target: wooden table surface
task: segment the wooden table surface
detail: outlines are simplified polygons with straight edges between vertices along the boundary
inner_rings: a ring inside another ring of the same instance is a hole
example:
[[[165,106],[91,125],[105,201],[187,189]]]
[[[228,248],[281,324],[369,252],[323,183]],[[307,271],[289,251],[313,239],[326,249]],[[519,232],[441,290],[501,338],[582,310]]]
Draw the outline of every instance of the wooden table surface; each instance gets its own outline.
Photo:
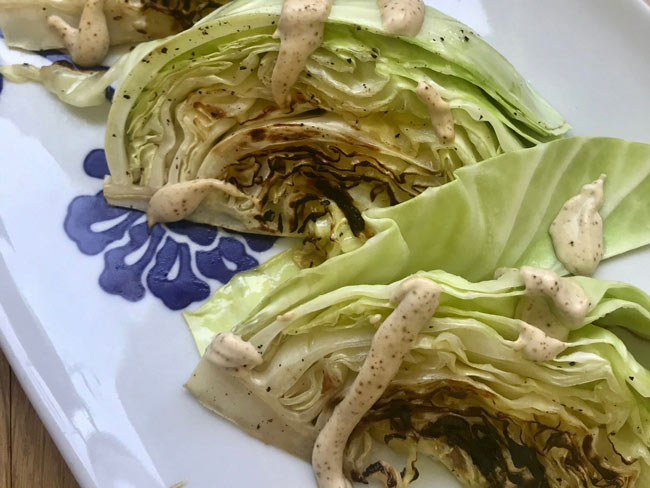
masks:
[[[4,356],[0,350],[0,488],[79,488],[76,482],[19,384]]]

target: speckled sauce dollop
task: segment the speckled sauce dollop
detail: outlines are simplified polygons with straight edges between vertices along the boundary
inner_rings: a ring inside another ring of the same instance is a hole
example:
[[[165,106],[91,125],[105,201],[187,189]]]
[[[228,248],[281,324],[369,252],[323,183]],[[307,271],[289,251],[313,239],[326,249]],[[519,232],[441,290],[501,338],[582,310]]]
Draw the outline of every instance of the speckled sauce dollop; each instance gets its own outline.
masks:
[[[518,339],[514,344],[514,349],[522,352],[529,360],[537,362],[549,361],[554,359],[567,348],[567,344],[564,342],[548,335],[542,330],[530,324],[524,323],[521,328]]]
[[[108,51],[110,44],[110,38],[104,10],[104,0],[87,0],[82,11],[78,28],[74,28],[56,14],[48,17],[48,25],[58,33],[73,62],[83,67],[97,66],[102,62]]]
[[[254,368],[262,363],[262,356],[258,350],[250,343],[235,334],[231,332],[217,334],[205,352],[205,356],[209,361],[233,374],[237,374]]]
[[[321,45],[323,38],[324,25],[329,15],[333,0],[285,0],[274,37],[280,39],[280,50],[272,73],[271,84],[272,94],[275,102],[280,106],[285,106],[288,101],[289,92],[303,70],[311,54]]]
[[[424,82],[420,81],[416,87],[415,92],[419,98],[426,106],[429,112],[430,120],[433,129],[436,135],[443,144],[448,144],[453,142],[455,138],[455,132],[453,115],[449,104],[443,99],[438,91],[432,86]]]
[[[420,331],[431,319],[439,303],[441,288],[431,280],[415,277],[402,282],[394,294],[392,301],[398,305],[376,331],[368,354],[357,376],[343,399],[336,407],[316,439],[312,455],[312,464],[319,488],[342,488],[351,486],[343,473],[343,456],[347,441],[352,431],[365,414],[381,396],[397,373],[405,355],[412,347]]]
[[[561,315],[564,320],[571,326],[578,326],[582,325],[590,304],[587,296],[581,286],[573,280],[561,277],[556,273],[547,269],[524,266],[521,268],[520,272],[525,284],[527,294],[533,296],[544,296],[551,299],[555,308]]]
[[[157,223],[174,222],[182,220],[192,214],[211,191],[217,191],[233,197],[249,198],[233,185],[216,179],[197,179],[190,181],[166,185],[157,190],[150,199],[147,209],[147,222],[150,227]]]
[[[592,183],[584,185],[580,193],[566,202],[552,223],[549,230],[552,240],[556,256],[569,272],[575,275],[581,275],[588,276],[592,275],[603,257],[603,225],[602,218],[598,211],[603,207],[604,195],[603,189],[606,175],[602,174],[597,180]]]
[[[547,269],[528,267],[522,267],[519,272],[524,281],[526,289],[526,296],[522,298],[518,308],[517,315],[522,322],[518,338],[514,345],[515,350],[520,350],[530,361],[546,361],[555,359],[568,346],[565,342],[571,329],[582,325],[589,307],[589,299],[580,285],[569,279],[560,277],[557,273]],[[547,298],[551,301],[552,307],[548,304]],[[552,309],[556,310],[557,316]]]
[[[525,296],[521,298],[517,308],[517,318],[525,322],[542,330],[546,335],[562,341],[566,340],[568,336],[569,330],[556,315],[553,311],[546,298],[542,296]]]
[[[387,33],[395,35],[414,36],[418,34],[423,24],[425,13],[425,6],[423,0],[377,0],[377,4],[380,10],[383,27]]]

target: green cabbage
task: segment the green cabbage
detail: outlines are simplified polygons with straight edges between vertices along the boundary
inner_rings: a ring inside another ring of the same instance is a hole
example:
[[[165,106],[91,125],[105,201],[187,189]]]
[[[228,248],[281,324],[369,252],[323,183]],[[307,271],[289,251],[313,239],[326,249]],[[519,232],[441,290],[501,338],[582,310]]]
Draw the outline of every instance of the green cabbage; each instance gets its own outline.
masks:
[[[145,209],[153,193],[165,185],[197,179],[228,183],[228,193],[215,186],[188,218],[195,221],[253,232],[293,236],[340,243],[334,254],[352,249],[369,236],[361,213],[370,208],[385,207],[407,201],[428,188],[451,181],[454,171],[495,155],[553,139],[569,129],[561,117],[528,86],[511,65],[467,27],[429,8],[421,33],[415,38],[392,38],[383,34],[377,6],[373,0],[355,0],[335,5],[327,22],[322,47],[315,51],[291,93],[287,109],[281,109],[271,100],[270,79],[280,43],[273,36],[282,1],[241,0],[227,5],[182,34],[158,44],[138,62],[117,90],[107,126],[106,151],[111,173],[103,191],[109,203]],[[452,108],[457,134],[453,143],[441,142],[432,130],[427,109],[414,93],[418,81],[426,81],[435,86]],[[322,261],[323,255],[302,256],[307,264]]]
[[[650,374],[627,350],[646,350],[650,331],[650,296],[629,285],[580,277],[570,278],[583,287],[591,303],[585,320],[568,333],[568,348],[552,361],[530,362],[514,345],[522,326],[516,310],[525,293],[520,273],[504,273],[499,279],[489,280],[497,268],[531,265],[566,273],[554,254],[548,228],[565,201],[602,173],[607,174],[603,209],[605,258],[650,243],[650,146],[615,139],[575,137],[508,154],[456,171],[456,180],[394,207],[368,211],[363,215],[374,234],[362,247],[305,270],[293,263],[291,250],[276,256],[255,270],[238,274],[197,311],[184,313],[201,354],[218,332],[231,331],[260,348],[264,362],[249,375],[233,376],[203,358],[185,386],[205,405],[256,437],[309,461],[317,433],[362,366],[377,326],[372,316],[388,317],[394,307],[389,300],[400,280],[414,273],[433,280],[444,288],[440,306],[384,394],[355,429],[347,445],[344,468],[347,477],[361,482],[382,475],[387,486],[405,487],[418,476],[417,456],[430,456],[443,462],[458,479],[470,486],[561,487],[565,486],[650,487]],[[399,463],[388,463],[376,449],[385,444],[402,456]]]
[[[220,8],[188,30],[170,38],[142,44],[106,73],[73,71],[60,64],[46,67],[16,66],[0,68],[10,81],[39,81],[65,102],[85,107],[102,102],[107,84],[117,84],[106,132],[105,146],[110,172],[103,191],[108,203],[145,210],[154,192],[171,184],[201,179],[215,184],[187,219],[236,230],[307,238],[306,247],[293,257],[304,266],[317,264],[327,258],[354,249],[372,235],[361,213],[405,202],[428,188],[451,182],[455,170],[503,153],[529,147],[560,137],[570,128],[560,115],[541,99],[506,60],[466,26],[429,7],[421,31],[416,37],[392,37],[384,33],[375,0],[341,1],[334,6],[326,26],[322,46],[313,53],[292,92],[287,109],[278,107],[272,100],[270,82],[280,41],[273,37],[283,0],[238,0]],[[455,140],[441,141],[432,129],[428,110],[414,92],[419,81],[432,85],[450,106],[455,123]]]
[[[89,69],[72,69],[68,62],[57,62],[40,67],[27,64],[0,66],[0,74],[12,82],[19,83],[35,81],[54,94],[63,102],[70,105],[81,107],[87,107],[98,106],[107,102],[106,91],[109,86],[114,83],[119,84],[130,70],[139,61],[138,57],[147,53],[155,41],[148,43],[143,43],[136,46],[129,55],[121,57],[107,70]]]
[[[331,259],[318,266],[302,270],[293,263],[292,251],[286,251],[253,270],[238,274],[197,311],[185,313],[186,318],[201,353],[216,333],[227,330],[253,316],[265,320],[285,312],[300,303],[342,286],[361,284],[386,284],[421,270],[441,269],[471,280],[489,279],[498,267],[538,266],[566,274],[554,253],[548,229],[563,204],[586,184],[605,172],[604,205],[601,211],[604,225],[604,257],[608,258],[650,243],[650,145],[607,138],[574,137],[503,155],[480,164],[459,169],[453,182],[441,187],[430,189],[412,200],[390,208],[369,211],[363,216],[374,236],[358,249]]]
[[[107,72],[74,72],[59,64],[39,69],[29,66],[2,67],[0,71],[12,81],[38,80],[67,103],[86,106],[102,102],[105,87],[112,82],[118,84],[107,126],[105,146],[111,175],[105,183],[104,194],[111,204],[146,209],[151,196],[164,185],[199,179],[219,182],[188,219],[238,230],[307,237],[315,248],[302,250],[301,262],[312,265],[323,260],[322,243],[330,245],[329,256],[352,250],[370,236],[361,212],[405,202],[428,188],[449,182],[457,169],[500,154],[555,139],[569,130],[563,118],[533,91],[509,63],[466,26],[430,8],[421,31],[415,38],[384,35],[378,10],[374,0],[351,0],[335,5],[327,22],[322,47],[315,51],[292,92],[288,108],[282,110],[271,101],[270,78],[280,44],[273,36],[282,4],[281,0],[238,0],[218,10],[187,31],[170,38],[141,45]],[[415,86],[423,80],[438,90],[451,107],[455,123],[455,141],[443,143],[432,130],[426,106],[416,97]]]
[[[140,2],[117,0],[105,0],[104,7],[111,44],[115,45],[146,41],[171,35],[189,27],[198,20],[222,5],[226,1],[195,0],[147,0]],[[48,15],[58,15],[73,26],[78,26],[85,0],[0,0],[0,27],[7,46],[31,50],[57,49],[64,47],[61,39],[47,23]]]
[[[519,273],[506,273],[496,280],[473,283],[442,271],[417,274],[438,283],[443,289],[440,306],[413,346],[387,390],[361,421],[348,442],[344,466],[347,477],[359,481],[384,473],[386,486],[406,486],[417,477],[417,454],[439,458],[464,484],[474,487],[650,487],[650,373],[629,354],[623,342],[604,326],[617,325],[644,337],[650,337],[650,297],[629,285],[586,278],[570,278],[583,287],[591,303],[585,321],[569,333],[567,349],[554,360],[533,363],[513,347],[523,322],[516,318],[517,304],[526,293]],[[233,376],[203,358],[186,386],[203,404],[230,419],[253,436],[309,460],[314,439],[332,407],[345,393],[364,361],[376,328],[371,318],[375,313],[385,319],[396,306],[389,301],[399,283],[387,285],[358,285],[337,289],[291,308],[284,317],[250,315],[232,330],[261,350],[264,362],[249,375]],[[373,449],[384,443],[404,456],[400,466],[389,465]]]

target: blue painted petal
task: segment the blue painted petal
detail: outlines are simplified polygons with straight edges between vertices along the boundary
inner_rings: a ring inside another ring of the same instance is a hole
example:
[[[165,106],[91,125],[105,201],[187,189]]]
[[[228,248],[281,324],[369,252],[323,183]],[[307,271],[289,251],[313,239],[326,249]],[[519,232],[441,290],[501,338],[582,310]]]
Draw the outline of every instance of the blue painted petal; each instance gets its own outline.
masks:
[[[246,270],[258,265],[258,261],[254,258],[246,253],[246,249],[244,245],[236,239],[228,237],[222,237],[216,247],[209,251],[200,251],[196,253],[197,266],[203,275],[207,277],[216,279],[222,283],[226,283],[238,272]],[[228,269],[223,260],[227,260],[235,266],[235,270]]]
[[[111,243],[122,238],[130,226],[142,215],[140,212],[109,206],[103,197],[104,193],[100,192],[93,196],[87,195],[75,197],[69,205],[64,224],[64,229],[69,238],[75,242],[82,253],[89,255],[94,255],[100,253]],[[123,220],[111,227],[100,232],[95,232],[90,228],[94,224],[118,218],[124,216]]]
[[[177,310],[185,308],[192,303],[207,298],[210,293],[210,286],[192,272],[190,248],[187,244],[174,241],[172,237],[167,237],[163,246],[157,254],[155,262],[147,276],[147,284],[152,293],[163,301],[166,306],[173,310]],[[178,259],[179,270],[175,277],[169,279],[169,274]]]
[[[34,52],[37,54],[47,59],[52,62],[58,62],[63,61],[68,63],[73,64],[69,55],[62,51],[57,49],[47,49],[45,50],[41,50]]]
[[[185,235],[197,244],[206,246],[212,244],[216,239],[218,232],[216,228],[198,224],[187,221],[180,221],[166,224],[166,227],[171,231],[178,234]]]
[[[254,251],[259,252],[263,252],[268,250],[272,248],[277,238],[275,237],[263,235],[258,235],[243,233],[239,233],[246,241],[250,248]]]
[[[109,172],[108,166],[104,150],[102,149],[95,149],[90,151],[83,161],[83,170],[91,177],[103,179]]]
[[[145,269],[154,257],[157,248],[164,234],[163,229],[155,228],[149,233],[145,222],[129,228],[129,241],[124,245],[110,250],[104,255],[105,267],[99,279],[99,283],[102,289],[109,293],[118,295],[130,301],[137,301],[143,298],[146,291],[142,283],[142,276]],[[128,255],[144,246],[148,246],[139,260],[132,264],[128,264],[124,261]]]

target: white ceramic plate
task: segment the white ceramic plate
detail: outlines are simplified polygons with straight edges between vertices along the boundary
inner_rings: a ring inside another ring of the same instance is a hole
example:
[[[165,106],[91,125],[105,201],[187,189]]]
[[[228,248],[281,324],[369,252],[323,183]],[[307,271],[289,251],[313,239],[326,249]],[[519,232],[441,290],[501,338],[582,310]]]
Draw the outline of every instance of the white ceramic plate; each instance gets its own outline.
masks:
[[[236,269],[249,266],[268,255],[271,242],[193,228],[176,228],[146,236],[139,216],[106,207],[98,195],[104,169],[101,150],[106,109],[74,110],[61,105],[37,86],[5,84],[0,94],[0,344],[30,398],[82,487],[167,487],[184,480],[192,487],[314,487],[310,466],[251,438],[199,406],[181,387],[199,358],[180,314],[170,309],[199,303]],[[466,22],[504,54],[571,123],[576,134],[609,135],[650,143],[650,8],[641,0],[428,0],[438,8]],[[606,263],[598,270],[598,277],[626,280],[650,292],[650,250],[645,249]],[[0,40],[0,63],[47,60],[8,51]],[[438,469],[441,487],[456,486],[449,475]]]

